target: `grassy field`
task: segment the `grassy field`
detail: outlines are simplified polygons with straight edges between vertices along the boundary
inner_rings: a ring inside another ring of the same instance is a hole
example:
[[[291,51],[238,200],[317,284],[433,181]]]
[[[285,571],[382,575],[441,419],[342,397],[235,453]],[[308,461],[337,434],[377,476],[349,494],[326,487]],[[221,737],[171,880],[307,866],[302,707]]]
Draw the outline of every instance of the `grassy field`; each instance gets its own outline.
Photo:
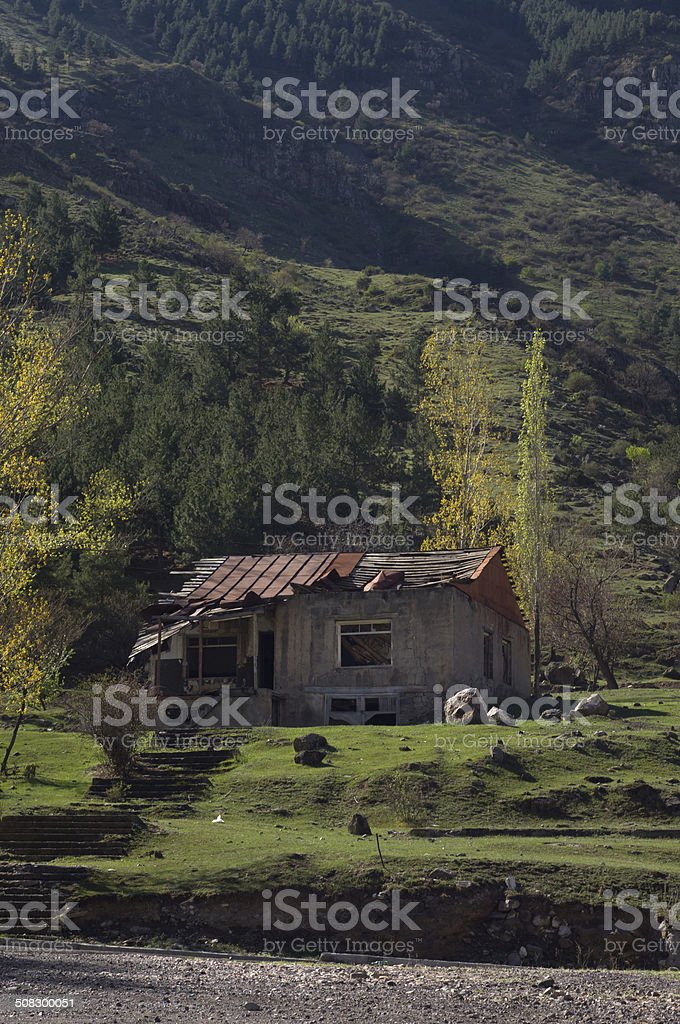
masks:
[[[508,872],[517,874],[525,885],[561,898],[591,898],[607,884],[640,884],[641,876],[657,885],[680,886],[677,840],[665,830],[680,829],[678,817],[640,802],[630,784],[644,780],[664,798],[680,793],[680,744],[670,738],[680,730],[680,689],[626,689],[610,696],[619,717],[571,724],[526,723],[518,730],[488,727],[404,726],[391,728],[334,727],[323,730],[335,750],[324,769],[304,768],[293,763],[292,738],[305,730],[257,729],[233,768],[214,771],[209,798],[194,803],[189,815],[173,816],[159,803],[139,807],[151,829],[124,859],[89,858],[94,890],[127,894],[249,892],[294,880],[297,886],[322,879],[329,889],[351,886],[381,871],[375,839],[353,837],[346,828],[353,813],[362,812],[380,835],[387,877],[409,885],[425,879],[433,867],[448,868],[460,879],[491,879]],[[92,741],[53,724],[28,724],[21,734],[10,778],[0,784],[2,813],[103,806],[85,796],[91,773],[99,758]],[[490,749],[501,739],[511,765],[491,762]],[[22,771],[30,762],[38,765],[36,782],[25,782]],[[459,831],[472,826],[486,831],[480,836],[461,835]],[[219,812],[225,824],[212,823]]]

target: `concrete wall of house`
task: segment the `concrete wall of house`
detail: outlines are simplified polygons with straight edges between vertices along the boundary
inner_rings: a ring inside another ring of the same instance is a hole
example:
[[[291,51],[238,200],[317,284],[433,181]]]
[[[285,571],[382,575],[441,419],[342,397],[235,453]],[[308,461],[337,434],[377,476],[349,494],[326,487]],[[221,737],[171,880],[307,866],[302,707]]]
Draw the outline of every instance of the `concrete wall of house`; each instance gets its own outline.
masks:
[[[436,687],[474,686],[486,689],[498,702],[509,695],[528,695],[530,686],[529,638],[526,629],[452,586],[363,593],[335,592],[297,595],[276,607],[276,690],[284,694],[280,722],[286,725],[321,725],[324,721],[326,695],[380,692],[398,695],[400,724],[434,721]],[[392,625],[392,664],[387,666],[338,667],[337,630],[340,621],[390,621]],[[483,636],[485,628],[493,633],[495,679],[484,679]],[[513,686],[502,684],[501,640],[505,638],[512,640]]]

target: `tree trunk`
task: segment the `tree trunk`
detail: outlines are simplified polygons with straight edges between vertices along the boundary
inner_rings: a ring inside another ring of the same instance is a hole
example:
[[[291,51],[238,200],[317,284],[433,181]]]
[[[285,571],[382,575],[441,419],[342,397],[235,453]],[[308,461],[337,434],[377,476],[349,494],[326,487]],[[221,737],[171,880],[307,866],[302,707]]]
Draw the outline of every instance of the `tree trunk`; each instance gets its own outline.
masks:
[[[593,654],[597,662],[598,668],[605,680],[607,689],[618,689],[619,687],[612,667],[599,648],[595,643],[593,646]]]
[[[9,759],[16,741],[20,727],[24,719],[26,708],[25,700],[23,700],[19,711],[9,743],[6,749],[0,769],[0,774],[5,775],[7,771]]]
[[[533,683],[532,692],[534,697],[538,697],[540,689],[541,661],[541,634],[540,609],[537,603],[534,610],[534,654]]]

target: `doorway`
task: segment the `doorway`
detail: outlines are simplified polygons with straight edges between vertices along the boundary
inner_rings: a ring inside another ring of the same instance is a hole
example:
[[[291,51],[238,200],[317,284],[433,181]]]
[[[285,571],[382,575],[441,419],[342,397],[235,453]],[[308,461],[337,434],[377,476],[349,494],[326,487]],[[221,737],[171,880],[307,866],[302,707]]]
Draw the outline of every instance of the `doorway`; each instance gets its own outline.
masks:
[[[258,687],[272,690],[274,687],[274,674],[275,640],[273,631],[266,631],[258,633]]]

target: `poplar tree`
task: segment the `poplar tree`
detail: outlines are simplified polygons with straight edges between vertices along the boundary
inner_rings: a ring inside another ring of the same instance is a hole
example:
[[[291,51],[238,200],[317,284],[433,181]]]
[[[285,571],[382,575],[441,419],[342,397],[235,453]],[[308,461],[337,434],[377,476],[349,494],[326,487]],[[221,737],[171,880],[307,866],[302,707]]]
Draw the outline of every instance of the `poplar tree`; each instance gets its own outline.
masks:
[[[463,549],[479,547],[502,542],[505,520],[502,510],[505,480],[499,455],[499,448],[502,436],[495,413],[496,399],[493,382],[485,366],[482,343],[468,330],[452,329],[446,332],[435,332],[425,344],[421,360],[424,371],[424,391],[420,408],[433,434],[436,445],[429,458],[432,473],[441,495],[439,508],[427,521],[436,528],[434,534],[423,542],[423,549]]]
[[[544,338],[540,332],[535,332],[525,366],[525,376],[522,386],[521,408],[522,422],[518,445],[518,475],[513,558],[524,610],[533,624],[533,693],[538,694],[540,678],[541,656],[541,611],[546,577],[550,560],[550,543],[554,512],[550,483],[551,465],[546,433],[547,419],[547,407],[550,395],[550,379],[544,355]]]

